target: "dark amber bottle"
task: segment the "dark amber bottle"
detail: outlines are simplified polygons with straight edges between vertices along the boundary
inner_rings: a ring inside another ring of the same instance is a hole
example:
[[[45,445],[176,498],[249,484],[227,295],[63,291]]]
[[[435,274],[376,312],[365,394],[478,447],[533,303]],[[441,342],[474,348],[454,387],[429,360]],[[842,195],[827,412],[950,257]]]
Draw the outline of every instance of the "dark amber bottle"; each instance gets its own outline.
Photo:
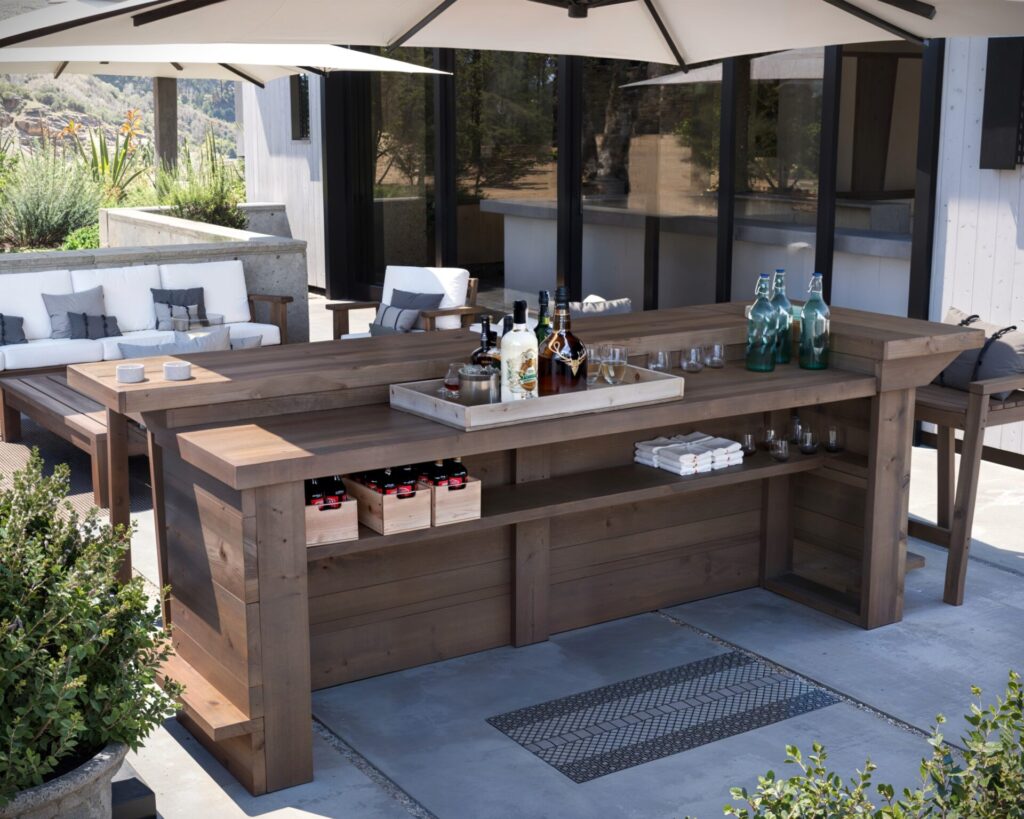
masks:
[[[554,313],[551,333],[540,346],[538,381],[540,396],[551,395],[578,391],[587,389],[587,348],[571,331],[568,290],[561,286],[556,292],[556,308]]]

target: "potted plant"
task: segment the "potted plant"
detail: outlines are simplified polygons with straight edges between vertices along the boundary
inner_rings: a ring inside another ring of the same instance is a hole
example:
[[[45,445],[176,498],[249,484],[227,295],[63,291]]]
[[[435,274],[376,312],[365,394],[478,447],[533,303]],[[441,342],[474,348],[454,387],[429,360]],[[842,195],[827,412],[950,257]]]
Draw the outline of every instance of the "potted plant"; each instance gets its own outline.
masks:
[[[132,532],[102,524],[96,509],[83,519],[68,505],[69,468],[61,464],[50,478],[44,475],[41,457],[34,451],[29,463],[0,493],[0,817],[27,816],[110,817],[110,783],[129,748],[136,749],[151,730],[175,711],[176,686],[161,689],[154,683],[158,666],[167,658],[166,635],[159,627],[159,606],[148,600],[141,577],[121,586],[115,577]]]

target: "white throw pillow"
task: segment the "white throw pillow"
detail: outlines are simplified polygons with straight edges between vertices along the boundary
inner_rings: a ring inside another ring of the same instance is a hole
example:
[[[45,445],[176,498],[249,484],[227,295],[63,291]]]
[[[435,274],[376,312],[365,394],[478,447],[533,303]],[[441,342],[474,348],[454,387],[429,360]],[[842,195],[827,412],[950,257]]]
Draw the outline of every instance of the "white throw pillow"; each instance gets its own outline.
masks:
[[[393,290],[398,289],[412,293],[431,294],[443,294],[439,308],[444,309],[465,306],[469,277],[469,270],[453,268],[417,267],[389,265],[386,270],[382,303],[393,304]],[[461,318],[457,316],[437,318],[436,328],[440,330],[461,328]]]
[[[230,261],[169,265],[160,265],[161,284],[164,289],[186,289],[196,287],[203,287],[206,313],[224,315],[224,323],[247,322],[251,320],[247,290],[242,263],[236,259]]]
[[[66,270],[53,270],[27,273],[9,274],[0,274],[0,313],[7,315],[20,317],[24,319],[23,329],[27,340],[50,339],[52,330],[50,316],[42,297],[42,293],[53,294],[69,294],[73,292],[70,272]]]
[[[71,279],[75,293],[102,286],[107,314],[117,317],[122,333],[156,329],[156,320],[151,289],[162,287],[158,265],[142,265],[134,267],[71,270]]]

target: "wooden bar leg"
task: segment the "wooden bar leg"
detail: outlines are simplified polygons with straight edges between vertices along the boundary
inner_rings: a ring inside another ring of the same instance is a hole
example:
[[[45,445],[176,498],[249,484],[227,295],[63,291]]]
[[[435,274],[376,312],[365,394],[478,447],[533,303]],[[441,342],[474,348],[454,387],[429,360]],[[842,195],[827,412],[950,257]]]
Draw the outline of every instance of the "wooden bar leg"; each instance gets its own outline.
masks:
[[[168,584],[169,572],[167,546],[166,519],[164,501],[163,450],[156,442],[151,432],[147,432],[148,454],[149,460],[153,511],[157,550],[158,584],[161,595],[161,605],[164,628],[168,628],[171,622],[170,598],[163,592]]]
[[[106,412],[107,428],[107,461],[109,514],[111,526],[130,526],[129,466],[128,461],[128,421],[127,417],[109,408]],[[132,574],[131,555],[129,550],[126,554],[118,577],[124,582],[130,581]]]
[[[868,477],[865,518],[865,538],[862,562],[860,613],[862,626],[869,629],[897,622],[902,619],[905,575],[911,453],[913,432],[915,390],[911,389],[882,392],[871,399]]]
[[[266,764],[266,790],[273,791],[307,782],[313,779],[309,616],[303,485],[295,482],[256,489],[256,526],[259,605],[260,654],[262,658],[262,686],[264,717],[264,752]]]
[[[107,440],[105,436],[98,436],[95,441],[90,452],[92,481],[94,492],[94,504],[101,509],[109,507],[108,460]]]
[[[7,443],[13,443],[18,441],[22,438],[21,421],[21,412],[7,403],[4,391],[0,388],[0,407],[2,407],[2,412],[0,412],[0,439]]]
[[[945,529],[950,529],[954,511],[955,473],[955,429],[951,427],[939,426],[936,433],[937,437],[937,514],[936,521],[938,526]]]
[[[762,507],[762,532],[760,580],[762,586],[768,580],[782,576],[792,571],[793,543],[793,515],[791,478],[787,475],[763,480]]]
[[[963,605],[964,591],[970,544],[987,419],[989,401],[988,396],[971,392],[969,397],[959,475],[957,481],[945,580],[944,601],[951,605]]]
[[[514,643],[517,647],[547,640],[550,635],[549,606],[550,584],[550,521],[546,519],[517,524],[515,528],[515,576]]]

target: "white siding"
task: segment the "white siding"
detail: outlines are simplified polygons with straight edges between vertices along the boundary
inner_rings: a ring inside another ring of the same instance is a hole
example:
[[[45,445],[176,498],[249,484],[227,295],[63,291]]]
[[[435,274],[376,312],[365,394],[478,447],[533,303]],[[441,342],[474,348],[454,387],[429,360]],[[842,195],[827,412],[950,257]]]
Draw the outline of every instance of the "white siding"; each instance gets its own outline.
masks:
[[[293,236],[308,242],[309,285],[325,287],[323,196],[322,178],[320,77],[310,75],[310,140],[295,141],[291,138],[290,85],[288,78],[269,82],[264,90],[246,83],[243,94],[247,197],[250,202],[278,202],[285,203]]]
[[[947,41],[937,200],[935,254],[931,300],[931,318],[938,321],[952,305],[997,324],[1024,326],[1024,225],[1020,220],[1024,183],[1023,170],[999,171],[978,169],[987,53],[987,38],[954,38]],[[986,444],[1024,454],[1024,423],[988,429]]]

